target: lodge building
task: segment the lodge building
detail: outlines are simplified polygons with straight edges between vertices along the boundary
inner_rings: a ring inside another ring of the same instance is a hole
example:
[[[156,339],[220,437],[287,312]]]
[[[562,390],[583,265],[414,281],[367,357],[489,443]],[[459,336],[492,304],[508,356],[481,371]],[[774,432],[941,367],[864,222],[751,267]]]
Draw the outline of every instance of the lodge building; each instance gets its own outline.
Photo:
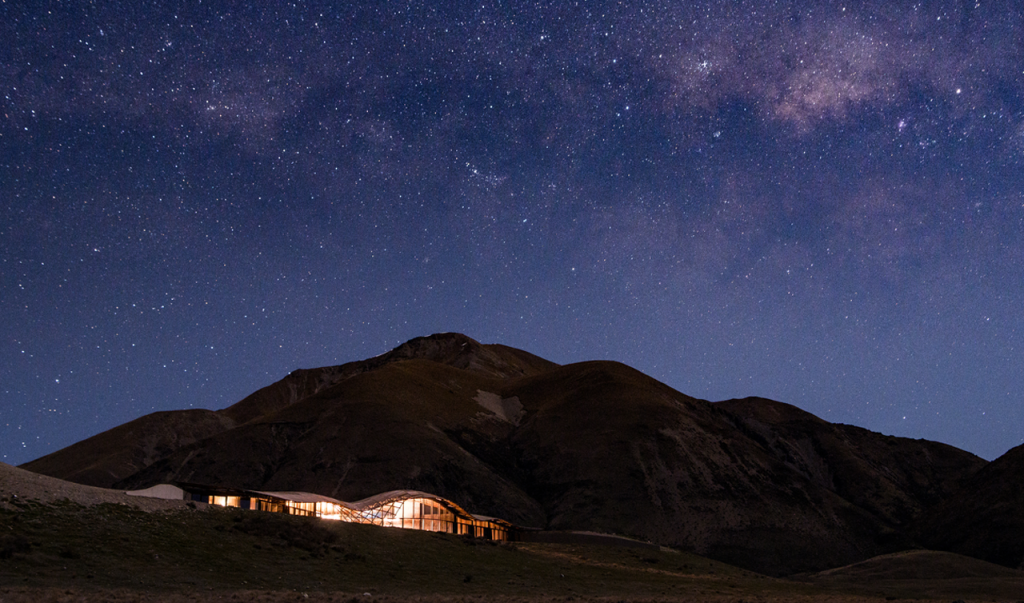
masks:
[[[174,485],[164,484],[144,490],[126,492],[131,495],[194,501],[220,506],[315,517],[324,519],[391,527],[449,533],[486,539],[503,541],[512,539],[515,526],[507,521],[491,517],[471,514],[452,501],[430,493],[408,490],[389,491],[352,503],[317,494],[302,492],[275,492],[218,488],[194,484],[181,483]]]

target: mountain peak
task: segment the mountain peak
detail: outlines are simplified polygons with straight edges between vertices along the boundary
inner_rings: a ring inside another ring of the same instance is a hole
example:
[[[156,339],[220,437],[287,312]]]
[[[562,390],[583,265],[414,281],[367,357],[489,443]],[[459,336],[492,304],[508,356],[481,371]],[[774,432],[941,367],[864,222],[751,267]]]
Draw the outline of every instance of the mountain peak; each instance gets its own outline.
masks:
[[[483,344],[465,335],[457,333],[440,333],[427,336],[414,338],[387,352],[371,358],[335,366],[295,370],[280,381],[263,388],[228,408],[219,411],[239,425],[272,413],[360,374],[376,370],[392,363],[409,360],[423,360],[470,371],[491,378],[503,380],[536,374],[559,366],[554,363],[524,351],[497,344]]]
[[[461,333],[447,332],[413,338],[400,345],[383,355],[392,359],[410,358],[425,359],[449,364],[461,358],[466,359],[473,355],[479,354],[484,347],[481,343]]]
[[[427,360],[504,379],[522,376],[534,373],[537,368],[553,368],[554,364],[522,351],[500,345],[484,345],[465,335],[458,333],[439,333],[411,339],[378,358],[386,363],[407,359],[416,359]]]

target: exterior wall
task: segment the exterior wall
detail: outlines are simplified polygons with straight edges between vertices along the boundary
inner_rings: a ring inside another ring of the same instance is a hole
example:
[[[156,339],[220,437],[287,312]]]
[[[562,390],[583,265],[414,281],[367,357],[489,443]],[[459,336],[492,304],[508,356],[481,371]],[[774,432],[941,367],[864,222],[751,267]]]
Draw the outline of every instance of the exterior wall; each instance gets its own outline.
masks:
[[[321,518],[322,519],[455,534],[494,540],[510,540],[508,527],[495,522],[464,516],[464,512],[450,508],[442,502],[428,498],[414,498],[387,500],[363,509],[355,509],[328,501],[300,502],[251,492],[251,496],[192,493],[186,497],[192,500],[214,505]]]

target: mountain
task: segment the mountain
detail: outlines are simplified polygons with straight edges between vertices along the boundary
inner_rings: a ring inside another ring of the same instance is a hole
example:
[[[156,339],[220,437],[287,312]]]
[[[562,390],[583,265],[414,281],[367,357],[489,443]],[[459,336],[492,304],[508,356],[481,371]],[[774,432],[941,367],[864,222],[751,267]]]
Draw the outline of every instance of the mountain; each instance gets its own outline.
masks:
[[[501,517],[527,527],[611,532],[685,549],[762,572],[779,575],[837,567],[912,545],[906,527],[925,510],[943,501],[986,462],[968,453],[938,443],[888,437],[850,426],[834,425],[786,404],[756,398],[715,403],[689,397],[623,364],[597,361],[561,366],[508,346],[484,345],[460,334],[441,334],[412,340],[381,356],[340,366],[297,371],[228,408],[203,416],[206,431],[182,428],[200,421],[175,413],[153,414],[27,464],[23,467],[63,478],[107,481],[119,488],[141,488],[170,480],[265,490],[301,490],[353,501],[392,489],[426,490],[448,498],[475,512]]]
[[[760,441],[789,467],[813,482],[833,492],[891,526],[906,527],[924,511],[952,494],[963,480],[985,466],[986,462],[954,447],[936,442],[887,436],[854,426],[830,423],[791,405],[761,398],[748,398],[715,403],[739,419],[743,430],[751,437]]]
[[[207,410],[191,409],[189,410],[159,412],[144,416],[25,464],[21,466],[31,471],[86,485],[109,488],[118,481],[139,471],[179,449],[235,427],[235,422],[223,414]]]
[[[922,544],[934,548],[970,556],[1013,568],[1024,569],[1024,444],[1014,448],[984,467],[964,482],[958,491],[924,513],[912,528],[912,532]]]
[[[219,411],[193,409],[152,413],[22,465],[25,469],[87,485],[109,487],[183,447],[236,427],[305,399],[334,384],[398,361],[417,358],[499,378],[519,376],[548,369],[557,365],[526,352],[500,345],[482,345],[467,337],[453,334],[449,336],[422,337],[411,340],[385,354],[367,360],[308,370],[296,370],[281,380],[255,392],[236,404]]]

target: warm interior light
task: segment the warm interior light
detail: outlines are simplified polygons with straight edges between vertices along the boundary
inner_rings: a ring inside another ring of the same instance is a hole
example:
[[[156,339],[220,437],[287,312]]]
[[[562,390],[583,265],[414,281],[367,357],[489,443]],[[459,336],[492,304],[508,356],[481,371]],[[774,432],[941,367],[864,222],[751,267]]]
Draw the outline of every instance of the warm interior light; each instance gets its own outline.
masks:
[[[210,495],[208,499],[210,504],[228,507],[241,507],[243,499],[247,509],[315,517],[323,519],[456,534],[498,540],[508,540],[508,530],[499,523],[478,519],[451,508],[443,502],[428,498],[386,499],[376,504],[359,509],[328,501],[305,502],[283,499],[273,495],[247,497]]]

